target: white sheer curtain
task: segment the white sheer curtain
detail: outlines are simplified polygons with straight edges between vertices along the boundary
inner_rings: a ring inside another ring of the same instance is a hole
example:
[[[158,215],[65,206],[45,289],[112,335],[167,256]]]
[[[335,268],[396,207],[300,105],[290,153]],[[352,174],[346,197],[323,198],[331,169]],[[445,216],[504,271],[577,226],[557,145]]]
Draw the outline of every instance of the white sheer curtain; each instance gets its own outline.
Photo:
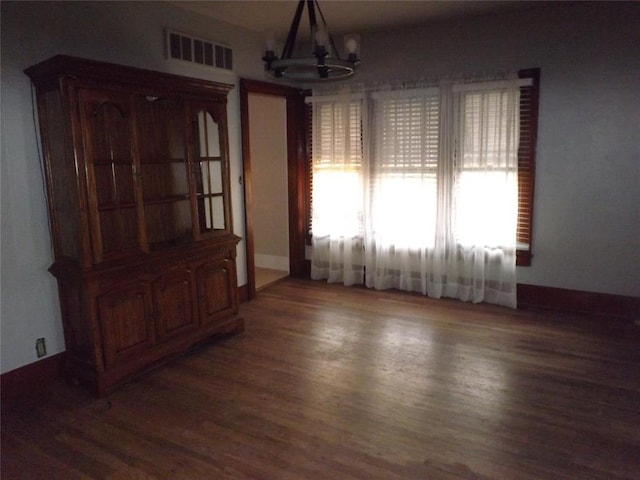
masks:
[[[394,288],[422,293],[437,298],[444,296],[475,302],[485,301],[516,308],[515,250],[517,211],[517,165],[519,106],[519,85],[517,80],[500,81],[457,85],[447,82],[436,87],[380,91],[368,95],[370,116],[364,115],[366,102],[358,100],[365,133],[371,128],[370,142],[356,126],[358,120],[350,109],[354,103],[330,97],[314,101],[313,176],[313,241],[312,278],[343,282],[348,285],[365,282],[368,287],[379,289]],[[320,205],[320,195],[332,198]],[[364,140],[360,148],[355,147],[359,140]],[[344,127],[346,117],[353,121]]]
[[[484,301],[516,308],[516,291],[517,170],[519,135],[519,101],[520,91],[518,81],[501,81],[458,86],[453,88],[455,126],[454,130],[458,145],[454,170],[453,211],[452,218],[456,249],[456,261],[452,263],[448,282],[458,298],[477,302]]]
[[[312,165],[312,244],[311,279],[326,279],[330,282],[341,282],[346,285],[361,284],[364,278],[363,247],[363,210],[364,206],[363,185],[363,96],[358,94],[312,97],[313,104],[312,147],[313,156]]]
[[[378,289],[395,288],[426,293],[426,279],[422,272],[427,272],[431,268],[429,254],[435,246],[436,237],[438,198],[438,143],[439,121],[439,91],[436,87],[407,90],[373,92],[371,105],[372,145],[367,178],[369,198],[366,207],[366,229],[365,242],[366,264],[366,286]]]

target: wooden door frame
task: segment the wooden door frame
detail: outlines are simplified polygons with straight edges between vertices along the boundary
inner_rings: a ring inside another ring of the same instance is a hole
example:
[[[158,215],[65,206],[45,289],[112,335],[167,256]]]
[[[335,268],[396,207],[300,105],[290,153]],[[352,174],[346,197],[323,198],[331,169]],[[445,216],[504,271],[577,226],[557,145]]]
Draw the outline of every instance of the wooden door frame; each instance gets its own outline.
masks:
[[[297,278],[308,276],[308,266],[305,260],[306,214],[307,193],[305,180],[308,176],[308,168],[306,143],[304,91],[293,87],[246,79],[240,79],[240,96],[244,187],[246,256],[247,270],[247,292],[249,300],[256,296],[255,278],[252,182],[250,143],[249,110],[248,100],[250,94],[261,94],[286,99],[287,171],[288,180],[289,248],[290,275]]]

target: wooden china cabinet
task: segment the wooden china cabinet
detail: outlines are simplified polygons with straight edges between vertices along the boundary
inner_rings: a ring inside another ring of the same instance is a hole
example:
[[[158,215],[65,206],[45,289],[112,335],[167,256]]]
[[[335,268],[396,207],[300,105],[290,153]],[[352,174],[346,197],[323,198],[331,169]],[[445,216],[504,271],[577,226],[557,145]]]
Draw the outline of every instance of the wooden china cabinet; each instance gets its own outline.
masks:
[[[227,94],[233,86],[65,56],[56,56],[25,70],[36,90],[55,261],[50,270],[58,281],[70,380],[91,383],[100,396],[139,372],[161,362],[216,334],[241,332],[245,325],[239,317],[235,257],[239,237],[232,234],[226,107]]]

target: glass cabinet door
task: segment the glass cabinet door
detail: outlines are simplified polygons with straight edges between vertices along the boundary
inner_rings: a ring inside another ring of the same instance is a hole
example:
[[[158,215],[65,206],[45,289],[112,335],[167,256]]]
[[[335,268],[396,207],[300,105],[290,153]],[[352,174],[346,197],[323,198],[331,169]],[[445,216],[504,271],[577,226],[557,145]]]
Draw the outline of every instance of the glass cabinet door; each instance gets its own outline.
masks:
[[[90,196],[89,198],[94,262],[98,262],[144,251],[144,235],[141,229],[136,172],[132,138],[133,132],[130,96],[118,92],[91,90],[80,90],[80,96],[82,125],[86,136],[85,151]]]
[[[192,119],[192,126],[194,130],[196,154],[194,158],[196,193],[197,226],[199,234],[205,234],[219,232],[228,232],[230,228],[230,215],[228,205],[228,165],[226,151],[226,143],[221,141],[226,135],[225,126],[216,121],[218,109],[208,108],[197,110]]]
[[[186,142],[184,127],[184,102],[176,99],[147,96],[138,96],[136,100],[136,109],[139,141],[140,175],[147,242],[151,251],[191,241],[193,237],[190,202]]]

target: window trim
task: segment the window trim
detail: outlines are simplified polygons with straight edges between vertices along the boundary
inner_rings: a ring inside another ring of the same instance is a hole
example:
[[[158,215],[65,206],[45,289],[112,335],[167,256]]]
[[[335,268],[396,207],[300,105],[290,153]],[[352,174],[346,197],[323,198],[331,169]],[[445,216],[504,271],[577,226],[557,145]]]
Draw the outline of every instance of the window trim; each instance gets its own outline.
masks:
[[[519,78],[532,78],[532,86],[521,86],[520,119],[520,138],[518,154],[518,207],[517,244],[522,245],[527,245],[527,248],[518,248],[516,252],[516,266],[530,266],[533,255],[532,251],[535,177],[535,166],[538,123],[539,101],[540,68],[519,70],[518,74]]]

